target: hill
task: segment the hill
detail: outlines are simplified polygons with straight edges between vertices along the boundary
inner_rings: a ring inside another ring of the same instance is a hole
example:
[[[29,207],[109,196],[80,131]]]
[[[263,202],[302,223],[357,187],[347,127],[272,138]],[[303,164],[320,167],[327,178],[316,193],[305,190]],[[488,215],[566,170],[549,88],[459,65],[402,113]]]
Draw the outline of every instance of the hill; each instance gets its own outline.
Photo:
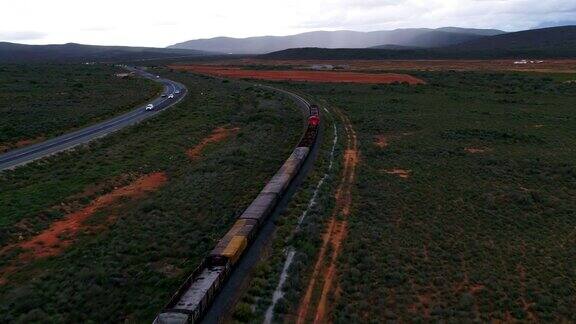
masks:
[[[390,44],[385,44],[387,45],[382,45],[370,47],[369,49],[376,49],[395,50],[406,50],[421,49],[418,47],[414,47],[398,45]]]
[[[286,60],[344,60],[363,59],[367,60],[390,59],[411,59],[428,58],[434,55],[429,50],[423,49],[387,49],[369,48],[365,49],[349,48],[334,49],[318,48],[294,48],[261,55],[258,57],[263,59]]]
[[[355,31],[318,31],[286,36],[271,36],[240,38],[221,37],[206,39],[191,40],[173,45],[167,48],[189,49],[236,54],[262,54],[292,48],[310,47],[333,48],[364,48],[383,45],[394,45],[412,47],[434,47],[458,44],[462,42],[480,38],[487,35],[495,35],[505,33],[501,30],[467,29],[452,27],[438,29],[415,28],[411,29],[398,29],[390,31],[359,32]]]
[[[539,55],[541,53],[547,55],[563,55],[562,52],[572,56],[576,56],[576,26],[563,26],[561,27],[556,27],[530,30],[485,37],[449,47],[446,50],[464,52],[482,52],[487,54],[494,53],[506,53],[523,52],[529,54]]]
[[[142,60],[183,56],[202,56],[212,54],[207,52],[192,50],[156,48],[116,46],[100,46],[77,44],[73,43],[53,45],[28,45],[4,42],[0,42],[0,63],[37,62],[43,62],[47,61],[56,62],[73,62],[96,61],[104,61],[108,62],[132,60]]]
[[[395,49],[388,47],[382,48],[359,49],[344,48],[338,49],[314,48],[302,48],[290,49],[267,54],[259,57],[270,59],[340,59],[344,60],[355,59],[456,59],[460,58],[473,59],[506,58],[576,58],[576,26],[559,27],[530,30],[499,35],[483,37],[456,45],[436,48],[413,49],[399,48]]]
[[[421,34],[414,37],[411,41],[412,43],[416,44],[420,47],[429,48],[441,47],[464,43],[474,40],[481,39],[485,37],[484,35],[462,33],[449,31],[444,31],[438,30],[432,32]]]

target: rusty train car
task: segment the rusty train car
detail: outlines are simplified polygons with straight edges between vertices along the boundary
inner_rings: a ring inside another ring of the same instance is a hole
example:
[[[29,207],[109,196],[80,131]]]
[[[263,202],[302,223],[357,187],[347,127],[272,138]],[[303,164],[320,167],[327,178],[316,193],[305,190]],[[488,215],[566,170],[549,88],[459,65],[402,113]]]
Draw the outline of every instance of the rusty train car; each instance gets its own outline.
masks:
[[[178,290],[160,314],[154,319],[154,324],[171,324],[198,323],[202,318],[229,276],[232,270],[255,237],[274,209],[291,182],[296,177],[316,140],[320,124],[320,112],[317,105],[308,105],[309,113],[306,130],[299,143],[290,156],[258,195],[240,216],[229,231],[224,236],[196,270],[192,273]]]

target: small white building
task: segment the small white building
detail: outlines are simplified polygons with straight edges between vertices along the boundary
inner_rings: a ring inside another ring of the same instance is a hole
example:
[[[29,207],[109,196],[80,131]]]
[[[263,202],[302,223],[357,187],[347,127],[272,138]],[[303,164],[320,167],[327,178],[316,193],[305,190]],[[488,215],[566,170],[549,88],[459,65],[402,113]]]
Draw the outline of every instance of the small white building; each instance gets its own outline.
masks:
[[[530,60],[522,59],[524,60],[515,61],[514,64],[540,64],[545,62],[542,60]]]
[[[310,68],[314,70],[333,70],[334,68],[334,66],[330,64],[313,64]]]

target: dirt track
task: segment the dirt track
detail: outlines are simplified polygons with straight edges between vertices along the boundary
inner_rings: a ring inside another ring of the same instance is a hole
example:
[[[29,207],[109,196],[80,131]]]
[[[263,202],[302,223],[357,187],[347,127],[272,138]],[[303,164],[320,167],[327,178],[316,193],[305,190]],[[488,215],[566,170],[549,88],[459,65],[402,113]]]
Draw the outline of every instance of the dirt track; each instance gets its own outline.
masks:
[[[349,119],[340,110],[335,109],[337,114],[343,122],[347,136],[342,175],[335,195],[336,203],[333,213],[328,223],[327,229],[323,237],[321,248],[315,263],[312,275],[304,296],[299,305],[298,312],[297,323],[307,323],[312,317],[310,314],[310,308],[316,306],[315,311],[313,314],[314,323],[322,323],[327,321],[326,315],[329,309],[328,298],[334,291],[337,260],[340,254],[342,246],[347,234],[348,218],[350,214],[352,202],[352,191],[356,178],[356,168],[359,162],[359,153],[357,145],[357,140],[355,132]],[[317,285],[321,292],[317,305],[312,298]]]

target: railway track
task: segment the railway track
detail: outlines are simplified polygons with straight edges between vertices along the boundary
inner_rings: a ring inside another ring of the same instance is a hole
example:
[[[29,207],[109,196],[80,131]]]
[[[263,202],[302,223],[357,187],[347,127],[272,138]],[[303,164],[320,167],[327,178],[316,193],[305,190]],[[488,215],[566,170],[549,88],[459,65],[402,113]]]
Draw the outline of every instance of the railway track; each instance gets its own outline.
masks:
[[[317,144],[321,135],[320,112],[317,106],[310,104],[307,100],[296,94],[285,90],[263,85],[257,85],[263,88],[285,94],[294,100],[298,106],[309,113],[307,128],[300,142],[289,157],[260,193],[248,207],[224,237],[220,240],[212,251],[186,280],[173,296],[166,306],[154,320],[154,324],[175,323],[214,323],[219,322],[233,304],[239,289],[258,260],[261,252],[274,231],[273,221],[281,213],[314,162],[317,152]]]

